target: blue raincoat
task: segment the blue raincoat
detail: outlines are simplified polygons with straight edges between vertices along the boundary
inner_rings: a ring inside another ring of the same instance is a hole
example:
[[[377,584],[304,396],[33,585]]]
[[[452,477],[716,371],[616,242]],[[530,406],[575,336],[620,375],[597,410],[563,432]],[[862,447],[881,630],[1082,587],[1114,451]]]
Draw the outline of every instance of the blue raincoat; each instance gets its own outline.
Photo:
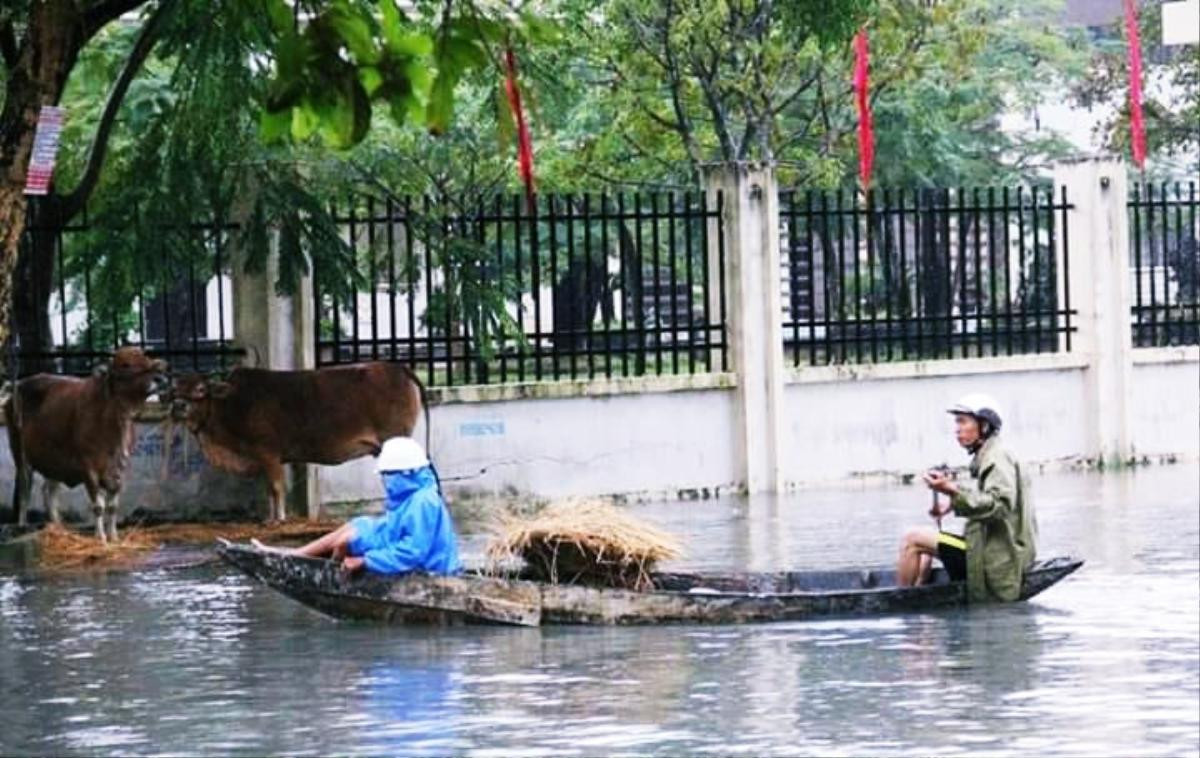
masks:
[[[363,557],[368,571],[384,574],[399,574],[418,571],[434,574],[453,574],[461,570],[454,530],[450,515],[440,494],[435,475],[429,466],[409,471],[383,472],[381,476],[386,494],[385,515],[357,517],[351,521],[355,535],[347,547],[350,555]]]

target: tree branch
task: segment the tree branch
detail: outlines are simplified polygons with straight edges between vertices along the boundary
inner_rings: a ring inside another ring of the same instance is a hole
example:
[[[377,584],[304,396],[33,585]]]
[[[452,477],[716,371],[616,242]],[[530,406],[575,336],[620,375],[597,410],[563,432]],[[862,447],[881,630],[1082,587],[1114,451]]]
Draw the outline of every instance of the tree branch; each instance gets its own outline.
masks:
[[[157,41],[167,10],[173,6],[175,0],[162,0],[142,28],[110,92],[90,147],[84,171],[76,187],[63,198],[64,218],[68,220],[82,210],[96,185],[106,156],[109,140],[121,105],[130,85]],[[117,2],[107,2],[100,5],[117,5]]]
[[[11,20],[6,20],[0,28],[0,53],[6,66],[12,68],[16,63],[19,51],[16,40],[13,24]]]
[[[147,3],[147,0],[100,0],[86,9],[83,16],[85,39],[89,39],[107,24],[125,14]]]

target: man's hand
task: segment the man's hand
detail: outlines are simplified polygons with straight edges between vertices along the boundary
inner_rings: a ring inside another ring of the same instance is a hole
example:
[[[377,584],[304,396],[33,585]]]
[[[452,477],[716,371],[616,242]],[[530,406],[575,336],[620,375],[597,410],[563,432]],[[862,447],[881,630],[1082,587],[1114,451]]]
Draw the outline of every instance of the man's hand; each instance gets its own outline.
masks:
[[[347,573],[354,573],[363,569],[366,561],[361,557],[348,556],[342,560],[342,570]]]
[[[952,497],[958,493],[959,489],[953,480],[947,475],[941,472],[935,471],[931,471],[924,474],[923,479],[929,488],[936,492],[947,495]]]

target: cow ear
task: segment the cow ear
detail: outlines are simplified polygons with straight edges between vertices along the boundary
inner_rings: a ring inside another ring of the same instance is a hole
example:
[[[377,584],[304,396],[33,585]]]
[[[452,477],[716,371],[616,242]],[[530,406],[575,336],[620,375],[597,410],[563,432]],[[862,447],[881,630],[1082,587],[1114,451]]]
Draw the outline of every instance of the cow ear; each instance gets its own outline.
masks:
[[[210,382],[209,385],[212,397],[219,399],[227,398],[232,393],[233,389],[229,383],[225,382]]]

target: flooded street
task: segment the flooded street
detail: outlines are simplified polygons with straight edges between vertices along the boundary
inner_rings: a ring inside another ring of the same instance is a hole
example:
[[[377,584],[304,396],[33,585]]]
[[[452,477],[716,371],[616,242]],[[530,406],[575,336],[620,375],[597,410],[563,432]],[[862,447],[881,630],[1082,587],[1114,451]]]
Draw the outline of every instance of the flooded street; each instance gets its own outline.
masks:
[[[1070,552],[1089,561],[1079,573],[1027,604],[889,617],[735,627],[409,629],[333,622],[222,567],[69,578],[0,577],[0,754],[286,753],[659,754],[877,754],[1198,755],[1200,745],[1200,471],[1191,463],[1112,474],[1034,475],[1042,558]],[[649,504],[634,510],[682,536],[690,554],[679,567],[768,569],[890,564],[903,528],[927,522],[928,495],[922,487],[856,487],[798,492],[785,498]],[[481,540],[467,537],[468,556]]]

